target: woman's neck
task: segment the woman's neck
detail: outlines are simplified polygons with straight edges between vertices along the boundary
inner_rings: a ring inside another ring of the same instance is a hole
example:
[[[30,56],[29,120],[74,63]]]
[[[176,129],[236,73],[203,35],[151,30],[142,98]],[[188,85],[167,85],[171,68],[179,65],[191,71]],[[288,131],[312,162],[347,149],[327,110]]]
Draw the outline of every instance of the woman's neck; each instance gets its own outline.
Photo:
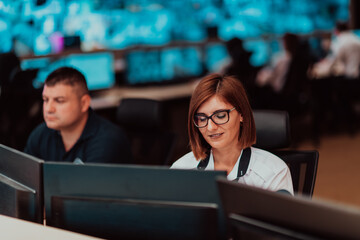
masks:
[[[241,153],[242,149],[239,145],[235,147],[230,148],[232,149],[212,149],[212,152],[214,160],[214,169],[217,170],[226,170],[228,175],[232,170],[238,159]]]

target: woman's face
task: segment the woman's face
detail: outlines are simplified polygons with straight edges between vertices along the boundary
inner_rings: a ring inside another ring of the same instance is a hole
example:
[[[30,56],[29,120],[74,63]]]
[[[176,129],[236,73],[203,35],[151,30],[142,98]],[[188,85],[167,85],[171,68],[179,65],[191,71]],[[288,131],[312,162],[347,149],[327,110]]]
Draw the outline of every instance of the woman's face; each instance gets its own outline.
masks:
[[[209,118],[207,126],[198,129],[206,141],[210,144],[213,149],[219,150],[228,148],[230,149],[238,144],[238,139],[240,128],[240,124],[243,120],[243,118],[237,110],[232,110],[234,111],[229,112],[229,120],[227,123],[219,125],[216,124]],[[214,95],[200,106],[195,114],[204,114],[207,116],[211,116],[215,112],[222,110],[230,110],[235,107],[222,99],[224,98]]]

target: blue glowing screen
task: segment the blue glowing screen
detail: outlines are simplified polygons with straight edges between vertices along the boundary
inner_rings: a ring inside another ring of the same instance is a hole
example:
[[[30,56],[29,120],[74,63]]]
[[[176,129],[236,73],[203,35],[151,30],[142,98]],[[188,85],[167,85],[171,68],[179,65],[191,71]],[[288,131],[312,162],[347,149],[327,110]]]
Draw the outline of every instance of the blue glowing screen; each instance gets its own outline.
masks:
[[[115,83],[115,79],[113,67],[114,63],[114,59],[112,54],[107,52],[102,52],[98,53],[78,54],[72,54],[54,61],[49,58],[39,58],[24,60],[20,63],[23,70],[32,69],[39,69],[36,79],[33,82],[34,87],[38,88],[42,86],[46,78],[51,72],[60,67],[66,66],[73,67],[83,73],[86,79],[89,90],[95,90],[104,89],[112,87]]]
[[[153,82],[161,82],[175,79],[179,79],[198,76],[202,74],[203,70],[201,54],[200,50],[195,47],[173,47],[169,48],[156,50],[139,50],[130,52],[126,57],[127,63],[126,79],[129,84],[139,84]]]
[[[167,44],[173,41],[189,41],[194,42],[203,41],[214,34],[225,41],[235,37],[242,38],[258,38],[263,35],[272,34],[282,34],[286,32],[305,34],[318,30],[331,30],[336,20],[349,20],[349,0],[218,0],[108,0],[104,1],[94,0],[0,0],[0,52],[6,52],[12,49],[20,56],[37,55],[43,55],[61,52],[69,46],[66,42],[69,37],[77,37],[80,42],[79,47],[86,52],[96,49],[120,49],[135,45],[153,45],[157,46]]]
[[[225,45],[220,43],[213,43],[211,44],[210,44],[206,47],[205,64],[206,67],[208,72],[217,72],[221,71],[224,66],[230,61],[230,58]]]

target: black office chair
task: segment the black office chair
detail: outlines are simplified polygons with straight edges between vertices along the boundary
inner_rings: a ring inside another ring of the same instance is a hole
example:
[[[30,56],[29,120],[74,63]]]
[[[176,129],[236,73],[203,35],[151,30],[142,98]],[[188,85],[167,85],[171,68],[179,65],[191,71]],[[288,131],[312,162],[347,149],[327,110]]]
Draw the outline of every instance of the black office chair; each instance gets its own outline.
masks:
[[[37,70],[31,70],[21,71],[19,66],[8,75],[8,79],[6,79],[1,74],[4,70],[0,70],[0,75],[2,80],[0,99],[0,142],[6,145],[22,151],[26,144],[27,139],[33,129],[43,121],[42,112],[42,89],[35,89],[32,83],[37,74]],[[0,66],[3,61],[7,60],[0,60]]]
[[[290,169],[293,183],[294,192],[298,195],[302,195],[312,197],[315,185],[317,170],[319,155],[318,151],[314,150],[280,150],[278,151],[271,151],[276,155],[286,162]]]
[[[117,110],[117,116],[116,116],[118,124],[124,128],[131,142],[134,164],[157,165],[170,165],[177,138],[175,133],[170,132],[163,127],[163,122],[164,116],[162,102],[150,99],[134,98],[128,98],[122,100]]]
[[[291,173],[295,195],[302,195],[312,197],[314,189],[316,178],[319,155],[318,150],[310,150],[306,151],[302,150],[283,150],[290,146],[290,131],[289,116],[287,112],[274,110],[254,110],[253,112],[255,120],[257,139],[257,143],[253,146],[259,148],[268,150],[278,156],[288,164]]]
[[[286,111],[274,110],[253,110],[254,117],[256,129],[256,136],[257,140],[254,146],[263,149],[271,151],[272,150],[286,148],[290,146],[290,127],[289,116]]]

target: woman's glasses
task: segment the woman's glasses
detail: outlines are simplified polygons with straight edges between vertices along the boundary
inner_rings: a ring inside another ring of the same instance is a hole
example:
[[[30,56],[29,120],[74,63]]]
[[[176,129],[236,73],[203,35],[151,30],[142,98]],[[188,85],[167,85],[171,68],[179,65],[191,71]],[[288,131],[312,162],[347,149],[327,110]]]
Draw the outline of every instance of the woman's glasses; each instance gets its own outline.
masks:
[[[230,117],[229,118],[229,113],[235,109],[235,106],[234,108],[226,110],[221,110],[215,111],[212,115],[208,116],[202,113],[196,114],[194,116],[194,120],[193,120],[196,127],[201,128],[206,127],[208,124],[208,120],[211,119],[215,124],[219,125],[224,124],[228,122]]]

